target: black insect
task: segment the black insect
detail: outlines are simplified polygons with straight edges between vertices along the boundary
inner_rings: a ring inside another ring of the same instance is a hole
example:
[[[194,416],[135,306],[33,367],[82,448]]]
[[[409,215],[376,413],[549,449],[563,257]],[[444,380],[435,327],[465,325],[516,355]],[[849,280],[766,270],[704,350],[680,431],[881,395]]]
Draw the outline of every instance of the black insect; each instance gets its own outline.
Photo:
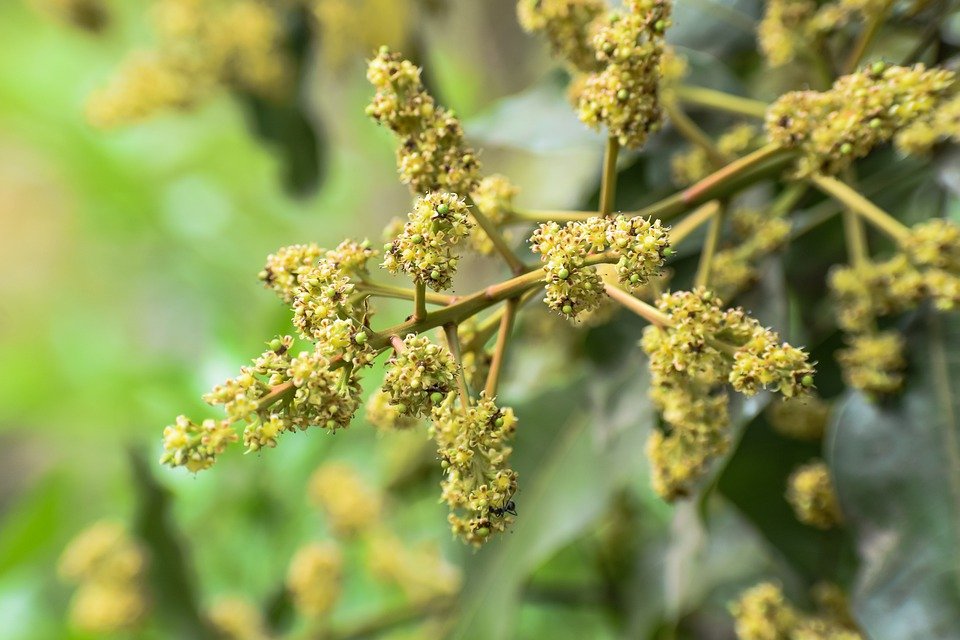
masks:
[[[517,516],[516,506],[513,500],[509,500],[503,507],[491,507],[490,510],[491,513],[496,516],[501,517],[505,514],[509,514],[515,516]]]

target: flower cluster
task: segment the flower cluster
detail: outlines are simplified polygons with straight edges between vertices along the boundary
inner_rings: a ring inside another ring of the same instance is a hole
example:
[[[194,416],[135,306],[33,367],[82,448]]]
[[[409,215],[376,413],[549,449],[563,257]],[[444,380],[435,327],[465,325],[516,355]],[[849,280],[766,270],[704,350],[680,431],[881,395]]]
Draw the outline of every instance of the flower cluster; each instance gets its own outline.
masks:
[[[343,577],[343,561],[342,554],[338,546],[330,541],[323,543],[313,543],[298,550],[292,559],[288,571],[286,585],[295,607],[300,614],[311,618],[320,618],[331,611],[341,596]]]
[[[302,0],[314,18],[322,35],[318,43],[324,63],[335,70],[343,70],[348,63],[361,58],[385,44],[399,47],[406,42],[422,17],[419,3],[400,0]]]
[[[231,425],[238,422],[245,423],[243,439],[248,452],[275,446],[277,437],[285,431],[302,430],[314,425],[333,430],[347,427],[358,406],[360,390],[356,372],[342,359],[334,362],[320,349],[302,352],[291,358],[292,337],[286,336],[272,341],[269,349],[253,361],[253,366],[243,367],[239,376],[215,387],[204,398],[209,404],[223,407],[227,418],[217,421],[209,418],[198,425],[185,416],[179,416],[174,424],[164,430],[162,463],[172,466],[186,466],[191,472],[209,468],[228,445],[239,440]]]
[[[897,132],[917,121],[928,119],[955,84],[955,73],[941,68],[927,69],[921,64],[910,67],[888,65],[878,62],[858,72],[838,78],[829,91],[801,91],[788,93],[779,98],[767,111],[766,132],[771,142],[790,148],[799,148],[803,155],[798,165],[798,174],[803,175],[818,172],[834,174],[848,167],[854,160],[865,156],[877,145],[890,141]]]
[[[479,333],[479,324],[474,317],[458,325],[457,337],[461,347],[460,366],[465,379],[470,388],[479,389],[484,387],[490,368],[492,360],[492,354],[485,347],[485,341]],[[437,332],[450,350],[454,347],[449,342],[447,333],[441,329]]]
[[[459,260],[454,254],[454,247],[469,234],[472,226],[466,205],[463,199],[452,193],[434,192],[418,198],[401,233],[389,244],[385,246],[383,267],[392,273],[406,273],[417,283],[438,291],[449,288]]]
[[[916,307],[923,298],[930,299],[938,309],[948,311],[960,306],[960,227],[954,222],[942,219],[931,219],[914,226],[902,242],[904,253],[896,255],[886,262],[865,265],[854,269],[852,274],[841,270],[837,272],[836,281],[831,280],[831,285],[837,293],[843,311],[857,319],[868,313],[875,315],[886,315]],[[852,277],[860,278],[862,283],[859,295],[850,281]],[[854,324],[848,331],[862,328]],[[859,308],[860,316],[854,315]]]
[[[960,304],[960,226],[944,219],[933,219],[915,225],[901,242],[903,251],[882,262],[866,262],[852,266],[835,268],[830,274],[829,285],[836,304],[838,326],[848,334],[849,347],[838,352],[838,360],[843,368],[845,379],[849,385],[872,394],[882,395],[894,393],[902,387],[905,362],[903,355],[904,345],[901,337],[892,332],[876,333],[876,318],[916,308],[923,300],[929,300],[940,310],[953,310]]]
[[[658,308],[669,317],[667,326],[651,325],[645,330],[642,345],[650,360],[652,401],[661,412],[667,430],[654,432],[648,444],[648,454],[652,462],[654,488],[668,500],[688,494],[696,481],[706,473],[709,463],[729,447],[727,396],[722,387],[728,383],[738,392],[749,396],[767,388],[789,399],[807,393],[813,382],[813,370],[804,351],[781,342],[778,336],[739,309],[724,309],[721,300],[710,291],[699,289],[692,292],[682,291],[663,295],[658,302]]]
[[[144,587],[147,558],[146,553],[119,522],[100,521],[80,533],[68,545],[60,557],[58,571],[62,579],[78,585],[70,606],[70,622],[79,630],[95,635],[112,634],[134,629],[144,620],[149,608],[149,599]]]
[[[939,218],[934,218],[918,224],[913,227],[910,234],[904,242],[904,249],[913,263],[919,267],[943,270],[954,275],[960,275],[960,225],[951,221]]]
[[[285,50],[286,35],[282,8],[257,0],[235,0],[227,3],[214,0],[162,0],[155,6],[153,25],[158,37],[156,50],[135,55],[127,60],[110,84],[93,95],[88,106],[89,119],[96,125],[107,127],[137,122],[161,110],[190,108],[220,86],[254,93],[268,99],[287,95],[291,83],[290,68]]]
[[[394,535],[386,532],[380,532],[371,538],[368,559],[368,565],[372,575],[383,581],[398,586],[410,601],[415,603],[424,602],[443,596],[451,596],[457,593],[461,587],[462,577],[459,569],[446,561],[435,546],[427,545],[410,546]]]
[[[937,143],[949,141],[955,143],[960,142],[960,95],[956,95],[941,102],[939,106],[926,117],[917,119],[911,124],[897,133],[894,139],[895,146],[901,151],[910,155],[920,155],[928,153]]]
[[[495,174],[483,178],[472,195],[473,203],[476,207],[490,222],[499,227],[507,221],[514,207],[513,202],[519,192],[519,188],[512,184],[505,176]],[[493,255],[495,248],[493,243],[482,228],[475,226],[469,238],[472,249],[484,255]],[[505,233],[505,237],[510,237]]]
[[[845,382],[851,387],[875,395],[888,395],[898,392],[903,385],[906,362],[904,354],[906,345],[901,335],[894,331],[859,334],[848,338],[848,347],[837,351],[836,358],[842,369]]]
[[[541,224],[531,237],[531,249],[540,255],[544,265],[546,288],[545,301],[550,308],[571,319],[577,319],[580,315],[597,309],[604,298],[604,287],[596,268],[588,263],[589,259],[609,250],[608,261],[616,261],[616,270],[620,283],[632,288],[642,285],[658,274],[663,264],[669,241],[667,228],[661,226],[660,221],[620,215],[613,218],[596,217],[580,222],[570,222],[563,226],[553,222]]]
[[[546,36],[552,53],[570,65],[575,72],[591,72],[600,71],[602,67],[598,60],[592,42],[593,32],[597,30],[599,19],[606,13],[607,5],[606,0],[519,0],[517,6],[518,19],[522,28],[529,33],[541,33]]]
[[[312,243],[294,245],[283,247],[272,254],[268,255],[264,269],[258,274],[258,278],[263,282],[266,287],[272,289],[284,302],[289,304],[293,302],[300,274],[305,272],[314,266],[326,252],[317,245]]]
[[[409,416],[405,413],[406,407],[393,404],[390,400],[390,394],[381,388],[371,394],[365,406],[365,416],[367,421],[376,428],[384,430],[405,430],[410,429],[420,423],[417,419]]]
[[[769,404],[765,414],[772,429],[785,437],[801,440],[808,440],[817,441],[822,438],[826,428],[831,409],[831,404],[811,393],[804,397],[796,397]]]
[[[330,259],[326,258],[300,273],[294,294],[293,309],[293,322],[302,338],[316,342],[316,351],[327,358],[340,360],[352,366],[363,366],[370,363],[374,355],[368,346],[369,330],[361,317],[368,314],[366,308],[356,308],[350,300],[355,288],[348,275]]]
[[[443,191],[465,196],[473,192],[479,181],[480,164],[474,151],[466,145],[462,126],[453,113],[436,104],[434,99],[426,91],[421,80],[421,70],[414,64],[384,47],[369,64],[367,78],[377,91],[366,112],[379,123],[391,129],[399,140],[397,162],[402,182],[408,185],[415,196],[435,191]]]
[[[787,240],[790,233],[790,224],[784,217],[767,215],[763,212],[752,209],[742,208],[732,213],[729,220],[740,241],[733,247],[717,251],[711,264],[711,286],[721,298],[728,299],[732,298],[756,282],[758,278],[757,263],[766,256],[780,249]]]
[[[674,154],[671,159],[672,178],[676,185],[681,186],[692,184],[705,177],[717,168],[713,165],[707,152],[702,146],[694,146],[688,150]],[[751,148],[758,139],[758,129],[752,125],[742,123],[733,126],[717,138],[715,146],[717,151],[725,157],[734,157]]]
[[[310,477],[307,492],[311,502],[325,514],[332,530],[340,538],[354,537],[369,530],[378,523],[381,517],[382,506],[380,495],[369,488],[352,466],[342,463],[328,463],[318,468]]]
[[[401,348],[394,354],[390,360],[384,380],[383,389],[390,403],[402,415],[414,418],[429,416],[432,410],[442,402],[455,385],[457,373],[457,366],[450,351],[431,342],[427,336],[410,334],[403,339]]]
[[[618,139],[621,145],[630,148],[639,148],[644,144],[650,132],[659,127],[662,115],[659,97],[660,65],[664,47],[664,33],[669,24],[670,4],[665,0],[628,0],[629,13],[611,12],[592,40],[603,70],[588,75],[579,94],[578,116],[586,124],[594,128],[606,126],[610,136]]]
[[[452,392],[433,410],[433,421],[430,431],[437,443],[439,456],[446,475],[442,483],[442,497],[451,510],[449,518],[454,533],[470,544],[479,545],[487,541],[492,533],[503,532],[512,521],[510,502],[517,489],[517,474],[507,465],[512,449],[507,444],[516,429],[516,419],[511,408],[498,408],[492,399],[483,397],[464,406],[458,403],[456,392]]]
[[[794,60],[797,54],[824,35],[836,31],[854,19],[871,17],[882,11],[884,7],[882,0],[839,0],[832,2],[819,3],[815,0],[771,0],[765,4],[765,11],[757,30],[758,42],[760,50],[771,67],[780,67]]]
[[[818,460],[799,467],[790,475],[786,496],[798,520],[805,524],[822,529],[834,528],[842,519],[838,501],[831,481],[829,469],[824,462]]]
[[[745,591],[736,602],[730,605],[730,610],[735,619],[735,631],[739,640],[862,640],[863,636],[859,632],[846,611],[845,602],[838,602],[835,588],[813,590],[819,605],[818,614],[804,614],[793,607],[786,599],[780,586],[772,583],[762,583]]]
[[[227,596],[216,599],[206,611],[206,617],[220,638],[224,640],[266,640],[270,637],[264,617],[253,602],[243,597]]]

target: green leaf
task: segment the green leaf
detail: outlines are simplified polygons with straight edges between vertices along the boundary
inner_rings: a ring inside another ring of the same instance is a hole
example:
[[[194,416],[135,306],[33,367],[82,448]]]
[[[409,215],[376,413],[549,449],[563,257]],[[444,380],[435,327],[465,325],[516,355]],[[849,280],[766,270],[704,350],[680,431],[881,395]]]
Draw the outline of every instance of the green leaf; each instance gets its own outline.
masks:
[[[157,616],[172,637],[182,638],[186,640],[212,637],[212,631],[207,628],[199,609],[198,591],[187,562],[188,555],[184,545],[173,523],[170,509],[171,498],[169,492],[158,483],[151,470],[151,466],[142,453],[131,450],[130,461],[138,494],[138,511],[134,531],[150,552],[150,571],[151,591],[155,599]]]
[[[638,349],[621,370],[587,384],[581,379],[548,391],[517,409],[521,420],[515,449],[522,490],[515,499],[520,514],[511,532],[481,550],[468,567],[458,629],[454,637],[495,639],[509,637],[519,611],[523,585],[531,572],[559,549],[582,534],[604,513],[614,492],[637,473],[647,473],[643,448],[654,416],[646,395],[649,374]],[[599,400],[593,413],[587,410],[591,393]]]
[[[66,477],[55,473],[46,478],[14,507],[5,514],[0,531],[0,576],[15,568],[38,560],[44,553],[55,545],[64,523],[64,511],[68,504]]]
[[[903,638],[956,639],[960,633],[960,317],[928,314],[910,330],[908,353],[911,359],[907,389],[901,397],[886,403],[873,402],[860,393],[848,393],[836,415],[829,432],[828,457],[843,513],[855,538],[861,562],[852,598],[855,617],[872,640],[899,640]]]

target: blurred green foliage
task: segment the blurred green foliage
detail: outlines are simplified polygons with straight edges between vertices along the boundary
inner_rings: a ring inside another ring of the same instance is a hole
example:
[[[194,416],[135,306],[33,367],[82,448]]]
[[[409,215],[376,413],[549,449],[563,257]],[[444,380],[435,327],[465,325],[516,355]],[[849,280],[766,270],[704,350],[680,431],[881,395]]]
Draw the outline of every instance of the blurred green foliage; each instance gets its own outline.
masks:
[[[140,3],[115,2],[113,24],[96,37],[69,28],[17,1],[0,4],[0,363],[0,619],[10,640],[80,638],[65,622],[70,590],[55,578],[56,556],[77,530],[106,515],[127,521],[154,556],[155,614],[140,638],[208,637],[200,612],[218,596],[240,594],[261,605],[278,631],[294,625],[282,587],[290,557],[304,543],[330,537],[329,524],[307,503],[307,478],[324,460],[348,460],[371,485],[390,489],[390,524],[406,541],[434,541],[464,573],[454,638],[731,638],[733,628],[725,606],[745,587],[763,578],[777,578],[800,604],[814,583],[827,579],[854,589],[854,611],[871,638],[907,638],[912,627],[931,630],[923,637],[957,638],[956,468],[958,430],[956,320],[914,318],[916,381],[901,408],[876,407],[846,393],[825,448],[851,530],[825,533],[798,524],[781,496],[791,468],[821,453],[819,445],[786,439],[769,428],[762,399],[736,408],[740,444],[699,499],[668,507],[651,491],[642,447],[657,418],[647,399],[647,375],[636,343],[642,324],[628,316],[575,336],[553,326],[546,340],[535,318],[518,328],[532,343],[515,349],[502,395],[522,419],[514,453],[523,488],[516,498],[520,515],[512,534],[476,553],[449,539],[433,461],[407,434],[377,434],[361,419],[345,434],[287,434],[279,447],[259,455],[227,454],[214,471],[194,476],[156,466],[160,429],[178,413],[199,413],[202,393],[229,376],[273,335],[289,331],[289,312],[254,279],[266,255],[282,245],[311,241],[330,246],[346,236],[371,235],[409,206],[407,191],[396,182],[391,140],[362,115],[369,92],[359,57],[336,71],[313,59],[305,73],[307,101],[316,108],[326,166],[323,188],[299,199],[284,191],[284,155],[251,135],[250,111],[225,94],[189,115],[168,115],[114,133],[94,131],[83,120],[83,102],[125,53],[150,37]],[[439,98],[463,115],[490,171],[504,171],[523,187],[522,200],[543,207],[586,208],[596,203],[601,142],[577,122],[563,98],[563,82],[538,46],[518,31],[509,1],[475,3],[459,0],[423,27],[421,56]],[[828,398],[843,391],[832,353],[841,343],[824,312],[824,273],[844,256],[839,220],[832,219],[799,238],[769,269],[760,291],[739,301],[794,342],[806,343],[819,361],[818,385]],[[679,1],[671,38],[691,60],[693,82],[739,93],[774,97],[793,80],[759,70],[751,29],[758,12],[755,3]],[[863,173],[888,188],[875,201],[906,221],[957,210],[957,161],[940,157],[932,173],[883,151],[865,162]],[[344,630],[403,604],[403,595],[363,571],[366,548],[355,544],[347,550],[345,591],[333,621]],[[670,130],[622,165],[620,206],[634,209],[670,192],[667,155],[680,138]],[[478,262],[457,288],[466,292],[495,268]],[[824,202],[811,194],[800,203],[801,219],[814,219]],[[696,257],[680,254],[678,280],[689,283]],[[729,119],[702,113],[697,123],[717,133]],[[383,314],[398,321],[410,311],[394,303]],[[426,637],[415,629],[401,628],[392,637]],[[765,198],[763,184],[743,198]],[[928,465],[924,474],[901,473]]]

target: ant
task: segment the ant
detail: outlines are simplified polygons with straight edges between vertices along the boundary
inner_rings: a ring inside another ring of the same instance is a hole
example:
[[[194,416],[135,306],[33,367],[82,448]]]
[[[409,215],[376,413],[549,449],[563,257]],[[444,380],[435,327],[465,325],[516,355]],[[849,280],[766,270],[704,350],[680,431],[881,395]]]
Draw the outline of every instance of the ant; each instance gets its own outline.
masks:
[[[516,506],[513,500],[508,500],[503,507],[492,507],[489,509],[490,513],[496,516],[501,517],[505,514],[509,514],[515,516],[517,516]]]

